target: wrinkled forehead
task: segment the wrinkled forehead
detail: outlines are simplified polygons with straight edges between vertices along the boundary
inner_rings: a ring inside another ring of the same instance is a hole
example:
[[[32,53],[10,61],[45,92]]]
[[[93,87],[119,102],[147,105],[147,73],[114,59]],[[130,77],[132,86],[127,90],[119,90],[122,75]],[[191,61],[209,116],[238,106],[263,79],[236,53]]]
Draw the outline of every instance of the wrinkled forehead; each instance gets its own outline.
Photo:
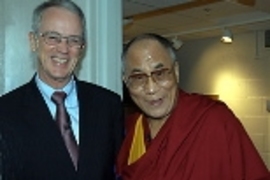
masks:
[[[169,52],[157,41],[152,39],[143,39],[145,40],[140,40],[131,45],[128,51],[127,52],[125,60],[126,60],[126,66],[142,65],[162,63],[163,64],[171,64],[172,62]]]
[[[50,7],[43,12],[40,24],[40,29],[43,30],[43,29],[53,31],[63,31],[66,29],[70,30],[71,31],[82,32],[83,30],[82,23],[79,16],[77,14],[70,10],[63,7]]]

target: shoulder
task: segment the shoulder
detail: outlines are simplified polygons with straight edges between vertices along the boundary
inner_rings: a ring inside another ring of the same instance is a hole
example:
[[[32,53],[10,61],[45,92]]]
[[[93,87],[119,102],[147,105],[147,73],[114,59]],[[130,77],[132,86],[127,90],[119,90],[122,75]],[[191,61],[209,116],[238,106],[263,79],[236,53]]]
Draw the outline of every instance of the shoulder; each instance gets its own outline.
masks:
[[[193,111],[201,111],[213,113],[219,113],[231,111],[227,105],[222,101],[211,97],[210,96],[196,93],[188,93],[181,91],[179,97],[179,101],[182,106],[187,104],[189,105],[188,108],[189,108]]]
[[[16,104],[23,100],[24,99],[28,97],[28,95],[33,94],[34,90],[35,91],[33,87],[28,83],[26,84],[24,84],[4,94],[0,97],[0,106],[2,102],[3,103],[8,104],[16,103]]]
[[[188,103],[188,104],[198,108],[201,107],[203,107],[204,108],[220,102],[219,100],[211,98],[211,97],[206,95],[195,93],[188,93],[181,90],[179,94],[179,102],[183,104]]]
[[[113,100],[121,101],[121,96],[115,92],[109,89],[96,84],[89,82],[81,81],[77,80],[79,81],[76,81],[77,89],[79,95],[81,95],[89,97],[94,99],[98,99],[103,100],[103,99],[107,101],[111,99],[111,100],[115,99]]]
[[[241,121],[228,105],[224,101],[212,99],[207,96],[195,94],[188,94],[185,101],[184,105],[182,105],[183,109],[188,103],[188,112],[183,116],[188,118],[187,123],[194,125],[189,127],[198,127],[205,138],[211,139],[212,142],[215,142],[217,138],[218,140],[225,139],[229,140],[230,139],[239,138],[239,136],[243,136],[247,137],[248,136],[244,127]]]
[[[181,93],[180,96],[180,104],[181,108],[187,109],[187,110],[191,115],[192,113],[192,117],[197,116],[201,118],[199,119],[204,119],[206,123],[207,122],[214,124],[224,124],[222,125],[231,124],[239,124],[240,122],[239,120],[234,113],[226,103],[220,100],[213,99],[208,96],[199,94],[191,93]],[[185,105],[188,104],[188,106]]]

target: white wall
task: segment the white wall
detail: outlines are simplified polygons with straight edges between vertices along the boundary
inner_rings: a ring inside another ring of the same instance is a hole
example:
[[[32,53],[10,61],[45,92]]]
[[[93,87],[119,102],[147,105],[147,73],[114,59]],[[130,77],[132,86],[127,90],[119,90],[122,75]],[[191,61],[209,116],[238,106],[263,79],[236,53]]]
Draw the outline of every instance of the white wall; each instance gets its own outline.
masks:
[[[5,27],[3,26],[4,22],[4,2],[0,2],[0,96],[2,91],[3,93],[4,89],[4,83],[5,85],[4,78],[4,61],[3,63],[4,55],[4,50],[5,52],[4,45],[5,35],[4,31]]]
[[[121,0],[92,0],[90,1],[80,0],[75,1],[83,10],[85,12],[87,24],[87,46],[87,52],[78,75],[80,79],[96,83],[108,88],[122,95],[121,68],[121,62],[120,58],[122,49],[122,9]],[[0,0],[0,76],[0,95],[9,91],[26,82],[28,82],[35,72],[35,67],[31,55],[28,40],[28,32],[31,31],[31,25],[32,13],[35,7],[44,0]]]
[[[234,35],[234,40],[233,44],[222,44],[218,38],[205,39],[187,42],[183,46],[178,52],[180,64],[180,85],[186,90],[190,92],[196,92],[206,94],[217,94],[222,101],[226,102],[239,118],[248,132],[264,160],[270,169],[270,113],[266,109],[266,100],[270,99],[270,82],[269,78],[270,58],[270,48],[264,48],[264,31],[245,33]]]

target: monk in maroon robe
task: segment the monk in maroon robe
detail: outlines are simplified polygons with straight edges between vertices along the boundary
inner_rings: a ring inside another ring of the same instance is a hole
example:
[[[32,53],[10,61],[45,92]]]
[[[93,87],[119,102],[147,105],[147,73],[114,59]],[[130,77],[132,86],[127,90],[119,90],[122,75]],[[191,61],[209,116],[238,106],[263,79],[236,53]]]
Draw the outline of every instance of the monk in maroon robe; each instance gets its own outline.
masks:
[[[270,180],[270,174],[256,149],[242,125],[238,119],[233,113],[223,102],[211,99],[202,95],[186,93],[178,88],[179,77],[178,68],[173,50],[169,41],[155,34],[144,34],[136,38],[129,43],[123,53],[124,68],[123,79],[127,86],[131,97],[140,110],[136,113],[127,118],[126,133],[126,137],[119,154],[117,164],[117,172],[120,178],[124,180]]]

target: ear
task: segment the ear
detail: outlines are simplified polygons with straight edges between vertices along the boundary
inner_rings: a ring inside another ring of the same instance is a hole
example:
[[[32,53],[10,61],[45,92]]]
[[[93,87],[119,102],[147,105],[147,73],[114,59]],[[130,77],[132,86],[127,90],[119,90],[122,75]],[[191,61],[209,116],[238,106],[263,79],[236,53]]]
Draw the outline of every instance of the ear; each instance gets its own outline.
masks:
[[[85,56],[86,50],[86,44],[83,44],[80,49],[80,53],[79,58],[81,59]]]
[[[35,34],[33,32],[29,32],[28,36],[29,40],[30,46],[31,51],[34,52],[38,49],[38,41]]]
[[[179,68],[179,64],[176,60],[174,63],[174,70],[177,82],[179,83],[180,76],[179,73],[180,69]]]
[[[126,84],[127,84],[127,79],[125,75],[123,73],[122,77],[122,81]]]
[[[81,46],[81,50],[84,51],[85,51],[86,47],[86,43],[85,43]]]

